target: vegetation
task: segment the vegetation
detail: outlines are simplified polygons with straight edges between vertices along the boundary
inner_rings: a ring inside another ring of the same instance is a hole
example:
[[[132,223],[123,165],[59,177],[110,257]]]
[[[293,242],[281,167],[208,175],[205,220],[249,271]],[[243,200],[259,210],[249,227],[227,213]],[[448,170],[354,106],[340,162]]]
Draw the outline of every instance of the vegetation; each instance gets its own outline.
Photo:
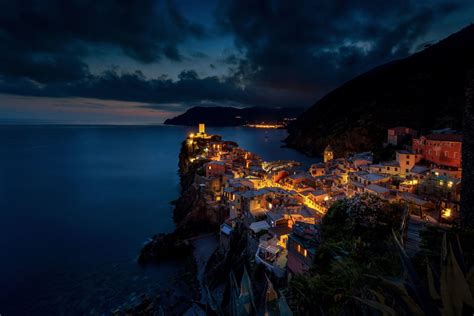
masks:
[[[322,233],[322,242],[312,270],[307,274],[295,277],[290,283],[290,289],[293,299],[292,305],[301,315],[312,314],[316,311],[323,313],[336,314],[343,312],[349,314],[356,314],[360,309],[359,304],[352,298],[362,295],[376,281],[366,276],[370,274],[397,275],[401,270],[401,265],[398,260],[391,237],[391,229],[399,229],[403,211],[402,205],[396,204],[390,204],[372,195],[361,195],[352,199],[344,200],[333,205],[325,216],[321,225]]]
[[[409,259],[394,233],[394,237],[404,269],[400,277],[391,279],[380,276],[376,279],[381,281],[377,291],[372,290],[374,299],[356,298],[360,301],[377,310],[390,315],[402,314],[425,315],[472,315],[474,311],[474,267],[469,269],[463,253],[461,249],[459,236],[455,235],[449,238],[448,233],[443,232],[441,242],[441,246],[436,254],[440,260],[437,269],[433,261],[426,263],[426,277],[425,282],[416,270],[413,262]]]
[[[348,315],[371,314],[378,311],[385,315],[472,315],[474,308],[474,247],[472,243],[474,231],[457,228],[430,228],[422,233],[422,250],[413,260],[409,259],[404,250],[398,234],[404,211],[401,205],[387,203],[373,196],[364,195],[336,203],[328,212],[321,225],[323,240],[312,269],[309,273],[295,277],[289,284],[293,308],[301,315],[327,314],[332,315]],[[466,245],[464,252],[461,245]]]

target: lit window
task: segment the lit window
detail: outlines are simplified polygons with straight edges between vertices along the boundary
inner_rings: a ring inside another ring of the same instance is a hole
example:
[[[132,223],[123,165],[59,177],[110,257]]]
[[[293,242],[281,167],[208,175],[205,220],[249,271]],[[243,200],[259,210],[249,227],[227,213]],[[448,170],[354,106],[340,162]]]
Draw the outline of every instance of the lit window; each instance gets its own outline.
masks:
[[[451,216],[451,209],[449,208],[445,208],[447,209],[442,210],[442,217],[445,218],[450,218]]]

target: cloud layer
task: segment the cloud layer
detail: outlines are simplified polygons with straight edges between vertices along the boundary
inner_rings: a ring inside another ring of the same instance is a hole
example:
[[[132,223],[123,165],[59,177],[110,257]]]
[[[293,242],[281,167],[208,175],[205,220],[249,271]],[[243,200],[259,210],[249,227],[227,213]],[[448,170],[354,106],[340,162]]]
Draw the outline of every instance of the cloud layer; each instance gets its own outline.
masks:
[[[56,97],[79,97],[144,102],[157,109],[168,104],[180,104],[182,108],[196,104],[216,104],[282,106],[308,106],[337,85],[364,71],[382,63],[406,56],[421,42],[435,23],[463,10],[474,12],[474,6],[467,1],[432,0],[423,2],[406,0],[394,1],[349,1],[274,1],[232,0],[209,4],[196,2],[194,6],[207,5],[214,14],[213,21],[196,21],[188,3],[186,12],[180,12],[179,2],[146,0],[132,1],[27,0],[23,1],[3,1],[0,7],[0,93],[33,96]],[[222,58],[210,61],[209,74],[190,69],[180,69],[178,78],[171,79],[167,74],[157,73],[153,79],[143,76],[143,70],[152,65],[168,62],[178,69],[185,58],[205,59],[216,55],[209,51],[187,51],[183,47],[192,47],[193,43],[210,39],[214,41],[230,37],[235,46],[222,52]],[[121,56],[138,64],[137,71],[114,69],[98,73],[85,61],[96,54]],[[211,75],[216,67],[225,67],[225,76]],[[465,21],[451,21],[457,26]]]

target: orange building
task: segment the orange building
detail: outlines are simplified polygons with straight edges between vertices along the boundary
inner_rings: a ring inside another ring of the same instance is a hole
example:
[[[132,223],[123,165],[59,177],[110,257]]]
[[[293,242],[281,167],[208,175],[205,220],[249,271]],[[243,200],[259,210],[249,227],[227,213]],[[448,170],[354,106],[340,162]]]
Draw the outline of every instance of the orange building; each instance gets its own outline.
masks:
[[[413,151],[418,154],[422,155],[423,159],[436,165],[444,167],[459,168],[461,167],[462,135],[456,134],[430,134],[432,135],[423,136],[413,140]]]

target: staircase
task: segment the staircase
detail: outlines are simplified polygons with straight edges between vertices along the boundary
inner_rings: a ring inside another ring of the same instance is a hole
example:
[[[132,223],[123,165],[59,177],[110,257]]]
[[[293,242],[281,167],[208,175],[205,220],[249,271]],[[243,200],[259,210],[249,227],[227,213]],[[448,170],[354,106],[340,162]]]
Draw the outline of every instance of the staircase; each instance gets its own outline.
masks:
[[[425,228],[426,222],[419,217],[418,216],[410,215],[408,220],[405,244],[405,250],[408,256],[411,257],[415,256],[416,253],[419,252],[421,244],[421,240],[420,232]]]

